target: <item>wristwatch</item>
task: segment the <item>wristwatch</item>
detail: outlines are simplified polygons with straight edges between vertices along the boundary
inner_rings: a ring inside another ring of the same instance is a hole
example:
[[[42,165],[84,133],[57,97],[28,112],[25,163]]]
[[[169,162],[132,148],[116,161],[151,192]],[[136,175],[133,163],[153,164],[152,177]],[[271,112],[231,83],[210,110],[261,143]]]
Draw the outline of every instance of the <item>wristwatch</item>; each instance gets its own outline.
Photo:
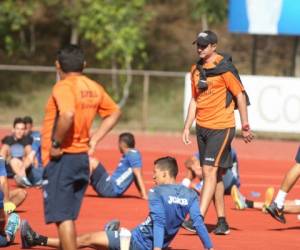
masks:
[[[61,145],[62,144],[54,139],[52,141],[52,147],[56,149],[59,148],[60,148]]]

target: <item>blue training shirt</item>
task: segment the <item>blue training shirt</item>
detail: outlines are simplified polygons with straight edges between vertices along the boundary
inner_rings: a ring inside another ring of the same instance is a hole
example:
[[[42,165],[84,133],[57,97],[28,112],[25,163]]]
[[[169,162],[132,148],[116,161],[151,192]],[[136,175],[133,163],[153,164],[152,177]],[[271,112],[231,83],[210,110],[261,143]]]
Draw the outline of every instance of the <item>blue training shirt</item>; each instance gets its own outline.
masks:
[[[155,248],[153,247],[166,248],[170,244],[180,228],[187,214],[190,213],[191,218],[193,221],[193,225],[196,229],[197,233],[201,240],[205,248],[212,248],[212,243],[200,213],[198,196],[195,191],[178,184],[171,184],[167,185],[160,185],[154,188],[149,191],[149,205],[150,213],[146,220],[132,231],[132,238],[133,240],[140,250],[149,250]]]
[[[113,186],[115,192],[120,195],[124,193],[129,187],[130,186],[134,179],[133,168],[141,168],[142,166],[142,162],[141,155],[139,151],[135,149],[130,149],[127,153],[123,155],[119,163],[117,168],[112,175],[111,178]]]
[[[41,136],[39,131],[33,131],[30,133],[30,137],[31,136],[33,140],[32,145],[32,150],[35,151],[35,155],[38,162],[38,165],[41,166],[42,166],[41,149]]]

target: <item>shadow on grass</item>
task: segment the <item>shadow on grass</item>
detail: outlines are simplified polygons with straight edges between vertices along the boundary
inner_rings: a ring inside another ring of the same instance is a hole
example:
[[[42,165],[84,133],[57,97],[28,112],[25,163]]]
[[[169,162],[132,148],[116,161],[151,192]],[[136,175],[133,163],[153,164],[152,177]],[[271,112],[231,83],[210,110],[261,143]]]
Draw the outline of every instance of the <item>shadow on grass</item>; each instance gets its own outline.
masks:
[[[213,232],[216,227],[216,225],[214,224],[205,224],[207,229],[209,233]],[[194,235],[196,234],[188,231],[186,229],[185,232],[189,232],[190,233],[180,233],[183,235]],[[235,231],[240,231],[240,229],[234,227],[230,227],[229,226],[230,230]]]
[[[268,229],[268,231],[283,231],[296,230],[300,230],[300,226],[294,226],[292,227],[282,228]]]
[[[124,195],[117,197],[109,197],[99,196],[96,194],[86,194],[85,197],[96,198],[114,199],[124,199],[124,198],[128,199],[129,198],[134,199],[138,199],[142,200],[139,196],[129,195]]]

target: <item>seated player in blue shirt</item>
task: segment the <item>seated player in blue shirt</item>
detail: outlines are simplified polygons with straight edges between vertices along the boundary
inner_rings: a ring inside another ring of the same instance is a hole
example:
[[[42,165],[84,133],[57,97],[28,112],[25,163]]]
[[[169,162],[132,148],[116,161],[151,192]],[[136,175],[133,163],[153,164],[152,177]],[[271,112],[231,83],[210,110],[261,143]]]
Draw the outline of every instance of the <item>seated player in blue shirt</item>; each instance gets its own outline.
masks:
[[[193,188],[199,193],[202,187],[203,183],[202,178],[203,180],[202,169],[200,163],[200,156],[198,152],[192,156],[188,158],[185,162],[185,164],[187,171],[186,177],[182,181],[182,185]],[[236,152],[233,148],[231,152],[233,162],[231,168],[226,169],[223,174],[222,178],[224,185],[224,194],[229,194],[233,191],[235,191],[239,188],[240,184],[239,172],[238,161]],[[218,202],[218,209],[215,202],[215,205],[218,218],[218,222],[215,230],[214,231],[215,234],[226,234],[230,232],[223,229],[223,224],[227,223],[225,218],[224,211],[224,202],[222,197],[222,200]],[[190,218],[182,224],[184,228],[192,232],[196,232],[195,228],[193,227],[193,223]],[[197,178],[200,182],[195,185],[192,181]]]
[[[125,248],[126,238],[122,237],[122,231],[127,231],[124,229],[118,230],[118,226],[113,230],[109,230],[85,234],[77,238],[78,247],[101,247],[112,250],[153,250],[166,249],[179,231],[181,224],[189,212],[194,222],[194,226],[205,249],[213,249],[212,243],[208,233],[199,209],[199,200],[196,192],[179,184],[176,184],[176,178],[178,171],[178,166],[176,160],[170,156],[157,159],[154,163],[154,173],[153,178],[156,186],[149,191],[149,215],[146,220],[131,231],[130,247]],[[21,227],[21,233],[22,247],[27,248],[38,245],[55,247],[59,247],[60,243],[58,238],[50,238],[40,235],[32,230],[27,221],[23,221]]]
[[[119,163],[113,174],[110,176],[107,172],[103,165],[93,158],[90,158],[91,177],[90,178],[92,186],[99,196],[106,197],[117,197],[122,195],[130,186],[134,181],[143,199],[147,199],[147,195],[146,191],[143,177],[141,169],[142,167],[142,161],[140,152],[135,148],[135,139],[132,133],[123,133],[119,135],[119,149],[122,155]]]
[[[200,157],[199,152],[196,152],[195,154],[187,159],[184,164],[186,168],[186,177],[182,180],[182,184],[188,187],[190,187],[194,189],[199,193],[201,189],[203,184],[203,180],[202,169],[200,165],[200,160],[199,162]],[[232,167],[227,169],[223,176],[223,181],[225,190],[225,194],[228,195],[231,193],[231,189],[233,186],[240,187],[239,166],[236,151],[232,148],[231,152],[233,161]],[[193,180],[197,178],[200,182],[197,183],[193,183]]]
[[[25,123],[22,117],[15,117],[13,124],[12,134],[4,137],[2,140],[2,146],[0,152],[1,157],[5,160],[8,177],[14,177],[16,181],[20,186],[24,187],[31,186],[31,184],[27,177],[26,172],[30,167],[32,163],[31,160],[30,155],[32,151],[31,145],[32,143],[32,138],[25,135]]]

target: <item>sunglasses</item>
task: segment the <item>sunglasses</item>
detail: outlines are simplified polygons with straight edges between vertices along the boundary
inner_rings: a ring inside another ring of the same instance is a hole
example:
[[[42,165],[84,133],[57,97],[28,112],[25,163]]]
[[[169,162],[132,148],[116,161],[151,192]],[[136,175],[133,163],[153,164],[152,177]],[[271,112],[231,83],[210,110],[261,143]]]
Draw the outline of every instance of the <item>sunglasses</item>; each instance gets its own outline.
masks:
[[[209,44],[205,45],[200,45],[202,44],[197,43],[197,48],[203,50],[207,48]]]

